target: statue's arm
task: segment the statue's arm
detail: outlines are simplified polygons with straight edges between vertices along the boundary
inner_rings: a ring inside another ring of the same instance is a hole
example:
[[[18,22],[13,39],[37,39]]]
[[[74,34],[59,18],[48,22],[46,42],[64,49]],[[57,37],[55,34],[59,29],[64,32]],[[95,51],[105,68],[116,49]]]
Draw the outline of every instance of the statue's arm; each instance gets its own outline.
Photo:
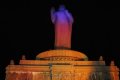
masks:
[[[69,21],[70,31],[71,33],[72,31],[72,25],[74,21],[71,13],[69,13],[66,9],[65,13]]]
[[[72,14],[67,11],[65,11],[66,16],[67,16],[71,23],[75,22],[74,21],[72,15]]]
[[[50,11],[51,15],[51,19],[54,24],[55,20],[55,9],[53,8],[51,8],[51,13]]]

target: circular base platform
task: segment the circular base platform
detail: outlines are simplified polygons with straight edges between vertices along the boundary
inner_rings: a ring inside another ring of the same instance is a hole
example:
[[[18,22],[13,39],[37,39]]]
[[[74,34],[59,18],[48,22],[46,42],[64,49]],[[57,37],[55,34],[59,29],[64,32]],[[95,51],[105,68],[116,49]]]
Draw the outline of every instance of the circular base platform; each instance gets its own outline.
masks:
[[[56,50],[51,50],[40,53],[36,56],[36,59],[40,59],[49,60],[88,60],[88,58],[84,53],[72,50],[69,50],[60,49]]]

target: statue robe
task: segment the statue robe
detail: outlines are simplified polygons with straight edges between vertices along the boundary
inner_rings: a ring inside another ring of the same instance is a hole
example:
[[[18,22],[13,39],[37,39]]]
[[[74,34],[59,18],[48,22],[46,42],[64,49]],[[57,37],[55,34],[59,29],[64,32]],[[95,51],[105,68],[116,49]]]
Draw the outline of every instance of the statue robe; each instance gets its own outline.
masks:
[[[72,26],[73,20],[71,14],[70,16],[70,12],[69,14],[67,10],[62,10],[64,11],[59,11],[53,14],[52,21],[55,25],[55,47],[58,48],[71,48],[71,38]]]

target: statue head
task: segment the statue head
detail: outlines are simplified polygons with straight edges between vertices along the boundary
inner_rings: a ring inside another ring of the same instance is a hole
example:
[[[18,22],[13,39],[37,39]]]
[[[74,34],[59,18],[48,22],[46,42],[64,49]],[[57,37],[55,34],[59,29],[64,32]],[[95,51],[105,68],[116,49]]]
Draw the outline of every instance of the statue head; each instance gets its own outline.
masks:
[[[59,8],[60,11],[66,10],[65,6],[64,5],[60,5]]]

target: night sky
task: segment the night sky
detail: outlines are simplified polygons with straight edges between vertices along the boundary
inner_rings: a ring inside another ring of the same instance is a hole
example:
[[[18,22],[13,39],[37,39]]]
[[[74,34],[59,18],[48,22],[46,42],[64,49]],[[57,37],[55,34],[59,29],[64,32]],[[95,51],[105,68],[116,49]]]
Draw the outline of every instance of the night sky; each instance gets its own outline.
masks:
[[[104,59],[107,65],[109,65],[111,60],[114,60],[116,65],[120,68],[120,41],[119,36],[120,38],[120,32],[119,28],[120,24],[119,25],[120,14],[119,10],[120,5],[119,5],[118,1],[114,0],[113,1],[107,0],[109,1],[101,0],[50,0],[41,0],[37,1],[33,0],[13,0],[15,1],[8,0],[10,1],[7,5],[5,1],[2,3],[0,2],[1,6],[0,11],[1,15],[0,16],[0,80],[4,80],[5,74],[5,68],[9,63],[11,59],[15,60],[15,64],[18,64],[20,59],[23,54],[25,54],[27,59],[35,59],[36,55],[41,52],[52,49],[54,49],[54,26],[51,21],[50,16],[50,11],[51,7],[55,7],[57,9],[60,4],[64,4],[66,7],[72,14],[74,18],[74,21],[72,35],[72,50],[75,50],[80,51],[84,53],[88,56],[89,60],[98,60],[99,56],[103,56]]]

